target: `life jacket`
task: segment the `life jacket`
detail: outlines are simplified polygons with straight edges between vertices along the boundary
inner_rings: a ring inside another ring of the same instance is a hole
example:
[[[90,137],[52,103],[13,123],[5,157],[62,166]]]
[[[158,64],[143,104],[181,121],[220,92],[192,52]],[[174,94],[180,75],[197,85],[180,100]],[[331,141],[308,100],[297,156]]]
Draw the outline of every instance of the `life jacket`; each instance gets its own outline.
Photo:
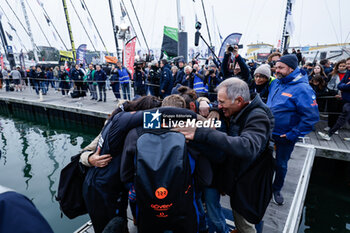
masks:
[[[203,81],[196,75],[194,75],[194,81],[193,86],[196,93],[206,93],[208,92],[208,88],[205,88]]]
[[[118,71],[119,75],[119,79],[120,83],[129,83],[130,78],[128,73],[125,67],[122,67],[121,71],[119,68]]]

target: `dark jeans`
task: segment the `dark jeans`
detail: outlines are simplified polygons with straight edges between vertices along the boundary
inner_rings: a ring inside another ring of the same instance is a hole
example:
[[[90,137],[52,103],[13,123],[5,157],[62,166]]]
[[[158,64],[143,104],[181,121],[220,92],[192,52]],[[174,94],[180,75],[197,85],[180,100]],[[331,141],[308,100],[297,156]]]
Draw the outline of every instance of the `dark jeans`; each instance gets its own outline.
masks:
[[[102,96],[103,94],[104,98],[103,100],[106,101],[106,86],[105,82],[100,82],[99,84],[98,82],[99,96],[99,100],[102,100]]]
[[[343,106],[343,102],[340,100],[333,98],[335,99],[328,99],[327,106],[327,112],[336,113],[341,113],[342,111]],[[340,114],[329,114],[328,117],[328,127],[332,128],[335,125]]]
[[[116,98],[116,99],[120,99],[120,89],[119,91],[120,87],[119,82],[115,83],[111,85],[112,89],[113,92]]]
[[[276,170],[275,177],[273,185],[273,190],[274,192],[279,191],[282,189],[287,172],[288,162],[290,158],[292,152],[294,148],[295,142],[289,140],[285,138],[282,138],[278,135],[273,135],[273,138],[275,142],[276,152]]]
[[[83,96],[83,91],[84,93],[83,86],[83,82],[79,81],[74,81],[75,87],[76,85],[76,89],[79,93],[79,96]]]
[[[5,80],[6,88],[6,92],[10,91],[10,83],[9,79],[3,79]]]
[[[328,135],[331,136],[347,122],[350,122],[350,103],[345,103],[343,107],[343,110],[340,116],[339,116],[337,121],[333,127],[329,130]]]
[[[69,83],[65,81],[61,81],[60,86],[62,94],[63,95],[67,94],[67,96],[70,88],[70,84]]]
[[[229,232],[229,229],[226,223],[225,217],[221,207],[220,200],[220,194],[218,190],[214,188],[206,187],[205,187],[203,192],[209,221],[214,228],[215,232],[220,233],[225,233]]]
[[[130,100],[130,88],[129,83],[121,83],[122,90],[123,94],[123,99],[127,100],[126,99]]]

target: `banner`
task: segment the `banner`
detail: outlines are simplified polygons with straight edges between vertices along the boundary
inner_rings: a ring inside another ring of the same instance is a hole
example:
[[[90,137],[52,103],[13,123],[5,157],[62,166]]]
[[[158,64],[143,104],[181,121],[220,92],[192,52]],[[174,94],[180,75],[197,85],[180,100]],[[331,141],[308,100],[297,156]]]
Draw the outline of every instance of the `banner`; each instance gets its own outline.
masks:
[[[233,33],[226,37],[221,46],[218,57],[221,61],[223,60],[226,49],[226,47],[228,44],[233,45],[238,45],[240,40],[242,36],[242,34],[240,33]]]
[[[24,70],[25,73],[25,63],[23,51],[21,50],[19,57],[20,63],[21,68]]]
[[[178,30],[179,29],[175,28],[164,26],[164,32],[162,45],[161,52],[165,54],[170,58],[178,56]]]
[[[69,62],[73,62],[73,55],[72,51],[66,51],[60,50],[59,52],[60,58],[60,62],[69,61]]]
[[[87,45],[85,44],[81,44],[78,48],[76,54],[76,63],[79,64],[83,64],[83,67],[85,67],[85,58],[87,47]]]
[[[1,68],[4,69],[4,61],[2,53],[0,59],[1,64]]]
[[[105,59],[106,63],[116,64],[118,60],[116,57],[112,56],[105,56]]]
[[[133,77],[134,69],[135,49],[136,41],[136,37],[134,37],[126,43],[125,48],[125,62],[124,66],[132,73],[132,77]]]

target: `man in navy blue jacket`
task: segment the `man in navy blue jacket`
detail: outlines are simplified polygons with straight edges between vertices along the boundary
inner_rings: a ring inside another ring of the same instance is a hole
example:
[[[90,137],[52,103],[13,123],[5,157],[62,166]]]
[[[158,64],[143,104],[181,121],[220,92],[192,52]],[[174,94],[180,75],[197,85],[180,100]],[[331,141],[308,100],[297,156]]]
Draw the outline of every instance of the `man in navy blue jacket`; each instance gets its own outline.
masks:
[[[162,98],[164,98],[172,93],[171,92],[171,91],[173,87],[172,74],[170,70],[170,66],[167,61],[166,59],[162,59],[160,63],[161,70],[160,85],[160,94]]]
[[[345,103],[343,107],[343,110],[336,123],[328,132],[327,134],[320,132],[317,133],[324,139],[329,141],[330,140],[332,135],[343,126],[346,122],[350,123],[350,56],[346,61],[347,72],[341,81],[338,85],[338,88],[341,92],[342,99]]]
[[[277,78],[271,84],[269,88],[269,93],[267,105],[271,110],[275,118],[275,126],[273,132],[273,138],[275,142],[276,150],[276,173],[273,188],[273,199],[276,204],[281,205],[284,203],[284,198],[280,192],[283,186],[285,177],[287,172],[287,165],[295,144],[299,137],[302,137],[312,131],[313,127],[319,120],[319,112],[315,94],[308,82],[308,78],[305,71],[299,69],[297,57],[293,54],[282,56],[276,64],[276,74]]]
[[[107,77],[106,73],[102,70],[100,65],[96,65],[95,80],[96,80],[98,84],[99,94],[99,100],[97,101],[101,102],[102,100],[102,93],[104,97],[104,102],[106,102],[106,83]]]
[[[0,185],[0,232],[5,233],[19,232],[36,233],[53,233],[53,231],[47,222],[34,205],[28,198],[5,187]]]

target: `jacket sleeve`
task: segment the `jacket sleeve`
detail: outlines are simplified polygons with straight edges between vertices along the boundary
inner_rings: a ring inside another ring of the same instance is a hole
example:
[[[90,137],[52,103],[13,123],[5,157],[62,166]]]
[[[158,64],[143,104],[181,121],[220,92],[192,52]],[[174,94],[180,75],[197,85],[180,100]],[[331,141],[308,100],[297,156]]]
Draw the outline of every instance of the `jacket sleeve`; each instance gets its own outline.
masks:
[[[298,98],[295,99],[295,103],[297,107],[297,113],[300,117],[299,124],[286,134],[287,139],[292,141],[296,141],[299,136],[303,136],[307,134],[312,131],[314,126],[319,120],[319,115],[318,106],[315,99],[311,98],[314,94],[310,87],[310,89],[303,88],[298,89]]]
[[[350,73],[348,71],[346,74],[338,85],[338,89],[342,91],[350,91],[350,84],[347,84],[347,82],[349,82]]]
[[[244,128],[239,136],[229,136],[225,133],[220,131],[206,128],[198,128],[196,129],[194,141],[200,143],[206,144],[213,147],[223,151],[227,156],[233,156],[245,160],[253,161],[262,149],[266,143],[268,139],[270,132],[271,128],[270,121],[268,117],[265,112],[261,111],[255,111],[255,114],[251,113],[246,120]]]
[[[239,65],[241,69],[241,75],[243,80],[248,84],[251,82],[251,77],[249,68],[243,59],[239,54],[236,58],[236,60]]]
[[[130,131],[126,137],[122,155],[121,159],[120,176],[122,182],[127,183],[133,182],[135,166],[134,168],[134,159],[136,152],[136,146],[138,135],[137,136],[137,131],[138,130],[134,129]]]
[[[221,66],[221,69],[224,77],[226,78],[230,76],[231,72],[229,70],[229,66],[230,58],[231,54],[230,53],[228,54],[225,53]]]

